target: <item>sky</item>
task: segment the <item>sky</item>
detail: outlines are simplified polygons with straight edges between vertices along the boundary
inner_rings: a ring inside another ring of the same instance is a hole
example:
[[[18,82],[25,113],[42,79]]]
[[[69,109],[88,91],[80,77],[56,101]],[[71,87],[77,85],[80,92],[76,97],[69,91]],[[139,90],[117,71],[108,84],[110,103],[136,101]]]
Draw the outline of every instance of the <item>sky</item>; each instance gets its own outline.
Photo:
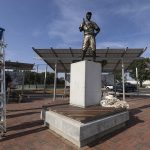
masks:
[[[92,20],[98,24],[101,30],[97,37],[97,48],[123,48],[127,47],[132,48],[143,48],[148,47],[146,51],[143,56],[146,57],[150,57],[150,0],[0,0],[0,27],[5,28],[5,40],[7,44],[6,53],[6,60],[16,61],[28,63],[45,63],[37,59],[36,60],[36,55],[32,48],[32,47],[39,48],[70,48],[68,47],[77,48],[82,48],[82,43],[83,35],[78,29],[87,11],[91,11],[93,15],[92,16]]]

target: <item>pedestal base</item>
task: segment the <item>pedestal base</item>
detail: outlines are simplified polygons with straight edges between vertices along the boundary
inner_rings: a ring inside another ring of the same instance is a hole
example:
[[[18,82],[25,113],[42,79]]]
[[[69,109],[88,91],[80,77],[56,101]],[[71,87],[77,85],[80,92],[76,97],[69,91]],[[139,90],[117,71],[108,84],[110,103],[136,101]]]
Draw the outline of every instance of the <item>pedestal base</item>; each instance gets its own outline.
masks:
[[[81,108],[68,105],[62,105],[60,106],[53,106],[49,108],[51,109],[43,109],[42,112],[42,119],[44,119],[45,124],[52,130],[54,131],[77,146],[80,147],[84,146],[96,139],[101,137],[120,128],[124,126],[126,121],[129,120],[129,114],[127,110],[115,109],[107,108],[103,108],[100,115],[99,111],[100,112],[99,106],[97,106],[90,108],[84,109],[86,108]],[[89,118],[87,112],[90,111],[89,114]]]

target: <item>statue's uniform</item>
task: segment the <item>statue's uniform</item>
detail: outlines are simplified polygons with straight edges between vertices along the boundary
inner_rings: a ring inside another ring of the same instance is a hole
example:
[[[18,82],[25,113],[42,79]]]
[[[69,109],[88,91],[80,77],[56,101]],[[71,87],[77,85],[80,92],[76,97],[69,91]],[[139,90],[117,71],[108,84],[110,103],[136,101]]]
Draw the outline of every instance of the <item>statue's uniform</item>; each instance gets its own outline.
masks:
[[[92,51],[96,51],[96,45],[95,34],[94,30],[98,30],[99,29],[98,25],[94,22],[86,20],[84,24],[83,23],[79,26],[82,28],[83,28],[84,33],[84,37],[82,50],[85,51],[89,50],[87,49],[90,48],[91,48]]]

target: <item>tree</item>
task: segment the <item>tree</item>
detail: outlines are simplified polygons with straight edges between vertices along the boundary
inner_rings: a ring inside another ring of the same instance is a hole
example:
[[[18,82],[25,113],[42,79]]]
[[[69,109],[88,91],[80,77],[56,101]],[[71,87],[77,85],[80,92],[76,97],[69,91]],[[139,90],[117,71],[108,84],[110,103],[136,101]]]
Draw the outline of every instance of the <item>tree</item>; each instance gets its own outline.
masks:
[[[122,72],[120,71],[116,71],[115,74],[115,78],[117,82],[122,82]]]
[[[26,71],[25,76],[25,84],[44,84],[45,74],[45,72],[38,73],[36,72]],[[46,84],[54,84],[54,73],[51,73],[47,72]],[[57,78],[57,83],[63,85],[64,85],[64,79],[62,78]]]
[[[132,78],[136,80],[136,66],[138,70],[138,79],[140,83],[140,87],[142,87],[142,85],[143,81],[148,80],[150,79],[150,71],[146,69],[147,67],[146,63],[144,62],[146,62],[150,63],[150,59],[149,58],[145,58],[141,60],[136,60],[130,65],[129,70],[131,70],[130,75]]]

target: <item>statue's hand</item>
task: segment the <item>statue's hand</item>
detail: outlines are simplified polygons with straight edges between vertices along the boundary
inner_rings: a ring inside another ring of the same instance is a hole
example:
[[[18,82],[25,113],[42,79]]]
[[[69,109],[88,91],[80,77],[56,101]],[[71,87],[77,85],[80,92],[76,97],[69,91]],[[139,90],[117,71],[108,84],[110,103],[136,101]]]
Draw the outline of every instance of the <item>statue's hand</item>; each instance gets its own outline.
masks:
[[[84,31],[83,30],[83,28],[81,27],[79,27],[80,32]]]

